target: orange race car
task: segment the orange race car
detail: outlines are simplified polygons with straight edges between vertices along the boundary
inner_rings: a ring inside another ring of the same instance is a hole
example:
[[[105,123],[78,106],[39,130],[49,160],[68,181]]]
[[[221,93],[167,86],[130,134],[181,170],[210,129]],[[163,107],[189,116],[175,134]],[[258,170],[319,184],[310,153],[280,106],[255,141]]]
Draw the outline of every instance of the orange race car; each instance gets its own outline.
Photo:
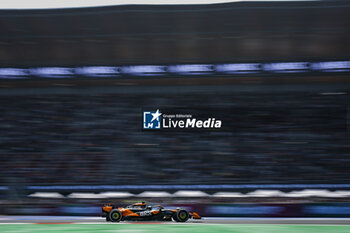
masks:
[[[153,206],[147,206],[145,201],[140,203],[135,203],[126,207],[120,207],[118,208],[110,204],[104,205],[102,208],[102,217],[105,217],[107,221],[117,222],[122,221],[152,221],[150,220],[159,221],[167,221],[186,222],[189,218],[196,219],[202,219],[197,213],[193,212],[188,212],[187,210],[179,208],[173,209],[164,209],[161,205]]]

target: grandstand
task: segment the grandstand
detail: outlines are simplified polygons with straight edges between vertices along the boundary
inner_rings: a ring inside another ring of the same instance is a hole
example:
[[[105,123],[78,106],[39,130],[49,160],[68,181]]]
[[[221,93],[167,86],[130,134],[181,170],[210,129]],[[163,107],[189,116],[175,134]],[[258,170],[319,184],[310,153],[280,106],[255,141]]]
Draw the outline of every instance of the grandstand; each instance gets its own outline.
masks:
[[[15,177],[19,184],[36,185],[47,185],[54,184],[67,185],[88,184],[92,185],[149,184],[217,184],[252,183],[325,183],[349,183],[348,166],[349,141],[346,126],[346,106],[349,100],[348,95],[324,95],[317,93],[240,94],[219,94],[215,93],[189,93],[179,96],[175,94],[133,94],[131,99],[129,94],[72,95],[18,96],[7,96],[1,99],[1,146],[1,153],[4,159],[1,165],[1,183],[5,185]],[[154,106],[188,111],[198,116],[216,112],[216,119],[222,119],[224,127],[219,131],[175,131],[145,132],[140,129],[141,115],[140,109],[154,108]]]

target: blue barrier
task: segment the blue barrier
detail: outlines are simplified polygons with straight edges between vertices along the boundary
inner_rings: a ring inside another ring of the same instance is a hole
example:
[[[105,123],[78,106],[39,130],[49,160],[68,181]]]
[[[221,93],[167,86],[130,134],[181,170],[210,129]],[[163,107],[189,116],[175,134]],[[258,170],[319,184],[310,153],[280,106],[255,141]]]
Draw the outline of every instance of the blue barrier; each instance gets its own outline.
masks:
[[[5,79],[17,79],[40,78],[50,78],[103,77],[118,78],[126,76],[166,76],[181,75],[185,76],[204,75],[231,75],[254,74],[293,74],[317,72],[331,72],[335,73],[344,72],[350,72],[350,61],[331,61],[309,62],[302,61],[300,62],[269,62],[261,63],[257,62],[253,63],[236,63],[214,64],[182,64],[160,65],[137,65],[115,66],[94,66],[72,67],[42,67],[20,68],[8,67],[0,68],[0,78]]]
[[[269,188],[278,189],[327,189],[350,188],[350,184],[223,184],[221,185],[64,185],[42,186],[27,186],[27,190],[177,190],[184,189],[190,190],[197,189],[201,190],[218,189],[271,189]]]

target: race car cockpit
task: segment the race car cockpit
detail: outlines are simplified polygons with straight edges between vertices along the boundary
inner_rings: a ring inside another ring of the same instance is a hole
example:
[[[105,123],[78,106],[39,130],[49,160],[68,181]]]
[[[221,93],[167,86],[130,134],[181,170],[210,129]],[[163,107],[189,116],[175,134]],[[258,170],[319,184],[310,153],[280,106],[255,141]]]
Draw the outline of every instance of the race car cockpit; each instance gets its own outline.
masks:
[[[134,211],[142,211],[148,209],[149,207],[147,207],[146,202],[142,202],[140,203],[135,203],[126,207],[126,208],[131,210]],[[151,208],[152,210],[152,207],[150,207]]]

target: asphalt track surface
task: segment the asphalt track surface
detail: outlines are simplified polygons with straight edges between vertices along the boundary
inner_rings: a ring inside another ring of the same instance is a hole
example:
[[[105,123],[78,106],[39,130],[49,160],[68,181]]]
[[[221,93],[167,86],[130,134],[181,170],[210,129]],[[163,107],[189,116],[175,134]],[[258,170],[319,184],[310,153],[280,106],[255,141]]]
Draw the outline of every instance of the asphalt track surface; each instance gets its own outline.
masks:
[[[141,223],[147,224],[151,223],[168,224],[273,224],[312,225],[350,225],[350,218],[215,218],[205,217],[200,220],[190,220],[185,223],[167,222],[157,222],[143,221],[139,222],[129,221],[117,223],[106,222],[104,218],[100,217],[90,217],[68,216],[0,216],[0,224],[12,224],[39,223],[65,224],[63,223],[72,224],[130,224]]]

